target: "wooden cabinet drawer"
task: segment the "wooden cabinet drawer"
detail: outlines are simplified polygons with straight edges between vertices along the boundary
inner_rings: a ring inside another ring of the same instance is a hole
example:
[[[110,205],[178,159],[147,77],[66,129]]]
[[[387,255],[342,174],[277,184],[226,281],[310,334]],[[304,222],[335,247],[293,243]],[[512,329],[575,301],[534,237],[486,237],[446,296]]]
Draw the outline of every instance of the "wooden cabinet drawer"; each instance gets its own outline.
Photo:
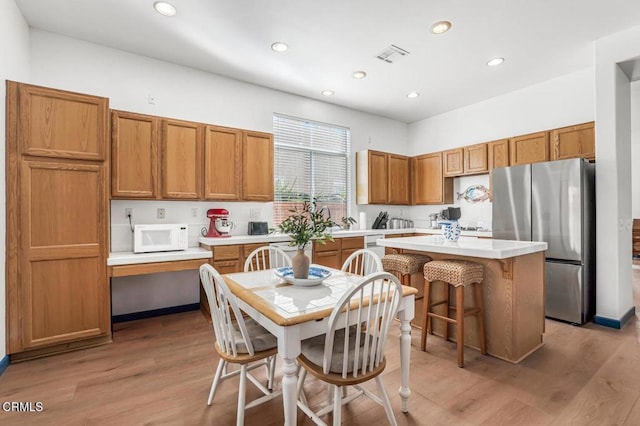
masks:
[[[347,238],[342,238],[341,245],[342,250],[359,249],[365,248],[364,247],[364,237],[345,237]]]
[[[313,243],[313,248],[314,252],[340,251],[341,249],[341,239],[336,239],[333,241],[325,241],[325,243],[324,244],[316,242]]]
[[[313,259],[313,263],[328,267],[337,269],[341,269],[342,266],[341,251],[329,251],[325,252],[318,252],[314,254]]]
[[[213,261],[213,267],[221,274],[240,272],[243,270],[243,266],[240,260],[231,260],[227,261]]]
[[[341,264],[345,264],[344,263],[349,256],[358,250],[358,249],[353,248],[355,249],[342,250],[341,253]]]
[[[227,246],[215,246],[213,249],[213,256],[214,262],[222,260],[237,260],[241,258],[241,245],[229,245]]]
[[[261,247],[267,246],[270,244],[267,242],[263,242],[265,243],[261,243],[245,244],[243,247],[244,257],[246,258],[255,250]]]

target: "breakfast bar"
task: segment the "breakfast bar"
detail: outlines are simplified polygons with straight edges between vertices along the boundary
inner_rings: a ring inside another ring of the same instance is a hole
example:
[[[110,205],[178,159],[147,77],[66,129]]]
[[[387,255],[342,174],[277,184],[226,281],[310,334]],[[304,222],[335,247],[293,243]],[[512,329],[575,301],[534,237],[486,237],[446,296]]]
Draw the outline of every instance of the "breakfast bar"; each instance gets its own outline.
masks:
[[[545,310],[544,285],[545,275],[544,268],[547,243],[539,242],[511,241],[492,239],[461,239],[455,242],[446,240],[440,235],[381,239],[377,240],[377,245],[398,249],[404,252],[416,252],[429,255],[433,260],[444,259],[461,259],[481,263],[484,267],[484,279],[482,285],[484,302],[487,354],[514,363],[520,362],[543,345]],[[479,348],[474,317],[468,317],[466,321],[464,341],[466,346]],[[444,325],[439,321],[434,321],[433,328],[435,334],[444,335]],[[439,290],[444,296],[445,286],[440,285]],[[471,294],[465,294],[465,300],[471,300]],[[449,335],[455,340],[455,330]]]

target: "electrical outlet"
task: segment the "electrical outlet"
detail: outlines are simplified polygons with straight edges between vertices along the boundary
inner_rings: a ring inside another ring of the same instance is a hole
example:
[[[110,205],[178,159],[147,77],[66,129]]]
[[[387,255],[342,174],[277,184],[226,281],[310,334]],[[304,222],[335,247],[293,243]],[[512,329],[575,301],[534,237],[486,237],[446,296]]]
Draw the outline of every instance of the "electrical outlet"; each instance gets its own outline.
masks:
[[[198,208],[192,208],[191,210],[191,214],[193,218],[199,217],[198,216]]]
[[[259,219],[261,215],[261,209],[259,208],[251,208],[250,211],[250,218],[253,219]]]
[[[125,218],[132,218],[133,213],[133,209],[131,208],[125,208]]]
[[[165,217],[165,209],[163,208],[158,208],[157,211],[157,218],[160,219],[164,219]]]
[[[151,94],[149,94],[148,97],[148,103],[152,105],[155,105],[156,103],[156,99],[155,95]]]

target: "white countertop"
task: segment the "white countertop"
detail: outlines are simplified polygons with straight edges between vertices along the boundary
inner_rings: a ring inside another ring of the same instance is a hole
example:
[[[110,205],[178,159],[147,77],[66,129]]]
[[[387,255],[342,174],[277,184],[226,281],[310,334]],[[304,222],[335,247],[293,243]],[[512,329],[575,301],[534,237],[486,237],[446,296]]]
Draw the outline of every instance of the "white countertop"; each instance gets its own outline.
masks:
[[[199,238],[199,243],[208,246],[261,243],[266,242],[285,242],[290,240],[287,235],[279,234],[268,234],[266,235],[233,235],[229,237],[219,238],[209,238],[203,237]],[[406,228],[402,229],[379,229],[357,230],[343,230],[332,232],[333,238],[356,237],[354,236],[389,235],[411,233],[438,234],[442,233],[442,229],[414,228]],[[461,236],[480,237],[484,237],[491,238],[491,231],[462,231]]]
[[[111,252],[107,260],[107,265],[110,266],[149,263],[187,260],[212,258],[212,252],[209,250],[201,248],[188,248],[187,250],[166,252],[146,253],[142,253],[136,254],[132,252]]]
[[[387,238],[377,240],[377,245],[387,247],[419,251],[437,253],[483,258],[498,259],[505,259],[543,251],[547,249],[547,242],[531,242],[490,239],[461,238],[456,242],[446,241],[442,236],[435,235],[433,236],[422,236],[399,238]]]

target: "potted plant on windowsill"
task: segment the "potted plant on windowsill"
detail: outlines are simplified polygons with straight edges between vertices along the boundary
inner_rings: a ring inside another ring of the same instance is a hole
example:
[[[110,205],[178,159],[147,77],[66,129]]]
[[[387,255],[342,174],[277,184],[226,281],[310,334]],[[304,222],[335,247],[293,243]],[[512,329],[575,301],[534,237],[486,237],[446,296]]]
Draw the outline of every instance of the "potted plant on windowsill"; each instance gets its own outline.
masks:
[[[324,244],[326,240],[333,241],[333,236],[325,231],[335,225],[329,217],[325,217],[324,208],[317,208],[315,197],[311,202],[304,202],[300,209],[298,206],[288,211],[293,213],[277,226],[281,232],[287,234],[291,239],[289,246],[297,246],[297,254],[292,258],[292,262],[294,278],[308,279],[310,260],[304,253],[304,250],[307,244],[313,240]]]

